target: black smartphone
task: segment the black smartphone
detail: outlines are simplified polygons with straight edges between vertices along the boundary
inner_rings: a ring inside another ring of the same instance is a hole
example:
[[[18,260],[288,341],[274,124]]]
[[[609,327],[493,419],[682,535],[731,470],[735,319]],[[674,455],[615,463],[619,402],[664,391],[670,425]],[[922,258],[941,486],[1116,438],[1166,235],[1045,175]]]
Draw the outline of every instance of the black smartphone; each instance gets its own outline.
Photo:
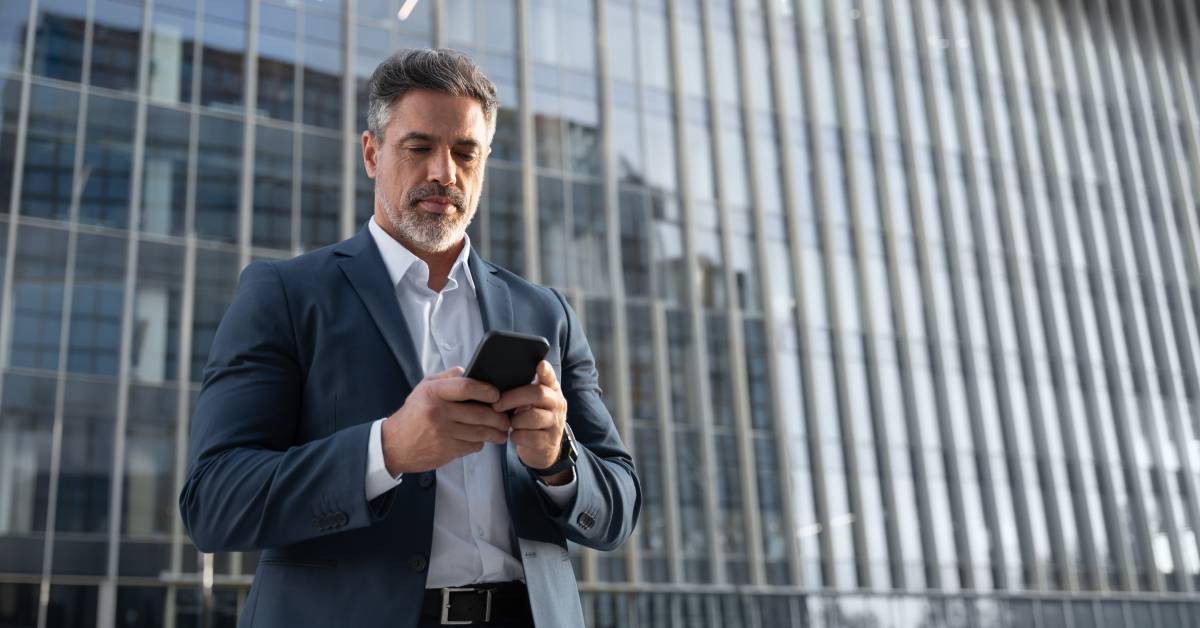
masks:
[[[521,386],[529,384],[533,381],[538,363],[544,358],[550,348],[547,340],[543,337],[507,331],[494,330],[487,333],[477,347],[464,376],[493,385],[502,392]]]

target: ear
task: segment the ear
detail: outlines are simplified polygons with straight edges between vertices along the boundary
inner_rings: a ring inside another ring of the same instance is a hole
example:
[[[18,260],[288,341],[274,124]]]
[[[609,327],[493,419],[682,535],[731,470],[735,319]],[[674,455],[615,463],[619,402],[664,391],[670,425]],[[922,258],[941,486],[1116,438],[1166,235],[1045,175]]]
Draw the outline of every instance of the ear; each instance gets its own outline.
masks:
[[[364,167],[367,175],[370,179],[375,179],[378,166],[378,160],[380,149],[379,143],[375,141],[374,137],[370,131],[363,131],[361,138],[362,146],[362,155]]]

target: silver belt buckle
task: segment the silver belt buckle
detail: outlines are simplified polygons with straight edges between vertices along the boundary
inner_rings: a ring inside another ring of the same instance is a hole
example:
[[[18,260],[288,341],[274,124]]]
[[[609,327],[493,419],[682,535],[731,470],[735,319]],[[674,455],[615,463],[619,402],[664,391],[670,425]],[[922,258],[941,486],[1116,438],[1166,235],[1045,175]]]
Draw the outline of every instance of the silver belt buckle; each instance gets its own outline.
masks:
[[[450,600],[450,594],[458,592],[477,592],[478,590],[474,588],[442,588],[442,607],[440,621],[440,625],[465,625],[474,624],[475,622],[471,620],[450,620],[448,616],[451,605]],[[484,623],[490,622],[490,614],[492,598],[492,589],[485,589],[485,612]]]

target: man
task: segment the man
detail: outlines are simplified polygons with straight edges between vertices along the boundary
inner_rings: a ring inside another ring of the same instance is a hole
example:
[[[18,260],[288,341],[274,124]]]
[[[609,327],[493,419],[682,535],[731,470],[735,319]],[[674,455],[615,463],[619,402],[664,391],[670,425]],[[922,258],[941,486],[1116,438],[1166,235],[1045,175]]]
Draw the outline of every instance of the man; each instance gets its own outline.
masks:
[[[368,130],[362,134],[362,160],[376,187],[374,217],[355,237],[285,262],[257,262],[248,266],[213,342],[192,425],[188,478],[179,500],[182,518],[195,545],[205,552],[263,550],[241,621],[244,626],[423,626],[466,621],[508,626],[583,626],[583,617],[565,540],[601,550],[613,550],[629,537],[638,516],[641,490],[630,459],[601,400],[592,353],[571,308],[558,292],[535,285],[479,258],[464,232],[476,211],[496,120],[495,87],[465,55],[447,50],[416,50],[396,54],[379,65],[369,83]],[[552,346],[533,383],[504,393],[462,375],[477,343],[488,330],[511,330],[545,337]]]

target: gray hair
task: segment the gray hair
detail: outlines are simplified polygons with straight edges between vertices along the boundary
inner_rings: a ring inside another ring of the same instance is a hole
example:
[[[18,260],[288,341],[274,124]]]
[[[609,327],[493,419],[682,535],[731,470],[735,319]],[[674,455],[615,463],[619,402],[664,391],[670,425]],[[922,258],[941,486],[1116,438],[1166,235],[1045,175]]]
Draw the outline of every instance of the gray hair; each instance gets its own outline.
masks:
[[[489,140],[495,127],[498,104],[495,85],[467,55],[459,51],[445,48],[400,50],[381,62],[374,71],[367,85],[368,98],[367,129],[376,140],[382,143],[390,112],[391,105],[410,90],[425,89],[452,95],[472,98],[480,103],[488,128]]]

